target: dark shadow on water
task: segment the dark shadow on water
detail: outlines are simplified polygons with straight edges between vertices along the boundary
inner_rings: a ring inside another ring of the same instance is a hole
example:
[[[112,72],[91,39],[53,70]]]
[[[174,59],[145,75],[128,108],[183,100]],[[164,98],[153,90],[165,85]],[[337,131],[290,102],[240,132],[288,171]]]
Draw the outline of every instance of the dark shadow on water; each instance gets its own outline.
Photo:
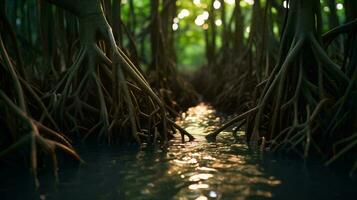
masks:
[[[14,166],[13,167],[7,168],[1,167],[0,176],[0,199],[3,200],[12,199],[16,200],[29,199],[39,199],[41,194],[37,191],[35,182],[34,181],[29,172],[29,170],[25,169],[19,169],[18,167]]]

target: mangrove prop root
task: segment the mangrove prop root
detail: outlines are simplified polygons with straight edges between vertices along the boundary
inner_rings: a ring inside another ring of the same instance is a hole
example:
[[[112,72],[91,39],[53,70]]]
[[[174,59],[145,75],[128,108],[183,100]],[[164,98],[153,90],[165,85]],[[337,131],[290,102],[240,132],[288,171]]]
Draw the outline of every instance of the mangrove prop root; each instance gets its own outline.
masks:
[[[207,135],[206,138],[209,141],[215,141],[218,134],[231,126],[239,122],[240,121],[244,120],[249,116],[257,112],[258,108],[259,107],[256,107],[242,114],[235,117],[215,131],[214,132]]]
[[[294,151],[306,159],[313,149],[320,153],[325,152],[325,156],[329,157],[327,164],[331,163],[352,151],[356,146],[356,140],[348,140],[345,147],[340,149],[336,154],[330,157],[334,142],[354,132],[344,133],[343,137],[335,132],[341,128],[343,123],[347,122],[348,116],[353,116],[346,105],[351,103],[352,95],[356,81],[355,72],[350,78],[342,71],[340,67],[331,60],[322,46],[321,29],[321,21],[319,5],[319,1],[308,2],[301,0],[296,0],[291,3],[283,33],[280,47],[278,61],[267,79],[260,86],[264,86],[251,110],[236,117],[212,133],[206,136],[207,140],[214,141],[220,132],[240,121],[247,120],[247,138],[251,145],[255,145],[263,137],[272,150],[281,150]],[[352,21],[327,33],[324,37],[327,43],[341,33],[355,31],[356,22]]]
[[[169,119],[168,122],[181,133],[182,142],[185,142],[184,137],[185,136],[187,136],[189,139],[189,141],[193,141],[195,138],[193,136],[180,126],[176,124],[176,123]]]
[[[147,110],[146,113],[153,113],[146,107],[142,107],[142,104],[138,103],[141,99],[148,98],[154,102],[154,112],[158,107],[159,113],[150,116],[150,126],[155,126],[145,130],[155,130],[155,138],[160,138],[162,143],[166,143],[168,139],[168,123],[178,129],[182,134],[188,136],[191,141],[193,137],[175,124],[168,121],[168,119],[165,105],[152,89],[142,74],[129,58],[116,43],[112,30],[104,15],[100,1],[96,0],[85,1],[53,0],[48,1],[53,3],[71,12],[79,18],[79,33],[81,47],[73,64],[67,71],[64,77],[55,88],[54,94],[61,94],[62,96],[53,106],[52,113],[59,112],[59,119],[63,119],[65,115],[64,110],[69,107],[74,109],[74,116],[83,116],[88,111],[84,110],[84,106],[76,106],[68,100],[75,97],[84,102],[90,106],[95,108],[99,105],[99,121],[94,127],[90,128],[90,132],[86,134],[86,138],[92,132],[98,128],[101,130],[98,136],[107,135],[108,142],[111,134],[108,130],[113,130],[113,127],[122,125],[120,110],[127,110],[129,117],[124,119],[129,119],[133,138],[140,144],[142,139],[138,136],[143,134],[143,130],[141,130],[141,122],[142,110]],[[105,73],[111,83],[112,92],[106,91],[108,88],[102,80],[100,71]],[[96,90],[91,90],[88,86],[84,86],[84,82],[95,83]],[[134,91],[140,91],[146,95],[138,95]],[[98,46],[98,41],[104,41],[104,45]],[[95,98],[98,105],[91,103]],[[157,137],[157,130],[161,130],[159,132],[160,137]],[[122,98],[126,105],[120,103]],[[81,74],[84,70],[84,76]],[[70,111],[71,116],[73,111]]]
[[[29,147],[29,153],[30,161],[29,165],[31,174],[34,179],[35,183],[35,187],[38,188],[39,184],[37,179],[38,161],[39,163],[38,152],[41,151],[46,152],[49,157],[51,157],[54,175],[57,180],[57,158],[55,152],[56,148],[63,151],[78,161],[83,162],[79,156],[75,151],[68,140],[60,134],[55,132],[29,117],[19,106],[15,105],[13,101],[4,93],[0,89],[0,100],[7,105],[10,114],[14,119],[18,119],[20,124],[26,127],[20,134],[20,135],[13,133],[13,137],[17,140],[15,142],[5,149],[0,152],[0,159],[1,159],[14,152],[24,148]]]

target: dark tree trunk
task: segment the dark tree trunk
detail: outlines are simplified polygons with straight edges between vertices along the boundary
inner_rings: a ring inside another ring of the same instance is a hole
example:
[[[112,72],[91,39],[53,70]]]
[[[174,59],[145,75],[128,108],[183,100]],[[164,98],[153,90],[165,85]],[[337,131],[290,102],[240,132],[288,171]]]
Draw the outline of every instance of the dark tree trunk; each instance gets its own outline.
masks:
[[[242,11],[240,5],[240,1],[242,0],[235,0],[235,21],[234,19],[235,24],[234,39],[234,43],[233,48],[236,54],[239,56],[243,49],[243,38],[244,20],[242,15]]]

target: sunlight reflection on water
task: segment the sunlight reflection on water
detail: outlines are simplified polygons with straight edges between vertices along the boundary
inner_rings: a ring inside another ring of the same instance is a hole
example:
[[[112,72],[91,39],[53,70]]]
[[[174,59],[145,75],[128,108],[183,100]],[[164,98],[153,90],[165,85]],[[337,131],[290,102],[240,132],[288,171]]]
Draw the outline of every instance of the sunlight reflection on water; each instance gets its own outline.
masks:
[[[273,177],[264,176],[264,174],[256,163],[254,156],[251,155],[247,156],[249,154],[247,146],[243,144],[233,144],[234,140],[231,132],[223,132],[217,143],[206,143],[204,136],[206,135],[220,124],[220,118],[216,116],[214,108],[202,103],[194,107],[190,108],[187,112],[182,114],[182,118],[176,122],[196,137],[195,141],[187,143],[183,146],[179,145],[172,145],[169,151],[176,159],[169,161],[168,172],[165,176],[169,176],[180,175],[181,181],[175,186],[180,188],[173,199],[245,199],[249,197],[271,198],[273,194],[268,189],[282,182]],[[234,154],[237,148],[245,154],[242,155]],[[244,133],[238,131],[238,135],[242,136]],[[251,165],[250,160],[254,160]],[[178,143],[179,141],[173,142]]]

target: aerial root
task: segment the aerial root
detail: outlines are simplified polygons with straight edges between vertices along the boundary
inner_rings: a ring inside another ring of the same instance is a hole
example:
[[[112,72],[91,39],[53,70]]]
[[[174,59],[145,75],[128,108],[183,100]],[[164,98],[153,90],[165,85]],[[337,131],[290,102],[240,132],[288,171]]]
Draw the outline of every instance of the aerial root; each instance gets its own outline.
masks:
[[[167,107],[151,88],[148,83],[140,72],[127,56],[116,44],[111,29],[103,28],[104,26],[99,26],[98,30],[102,35],[105,41],[109,44],[111,58],[94,42],[87,42],[82,45],[73,64],[68,70],[64,76],[56,86],[52,94],[62,94],[59,98],[51,103],[52,110],[52,114],[56,111],[60,111],[59,118],[64,119],[66,115],[72,115],[72,111],[66,114],[64,110],[65,106],[74,110],[74,116],[70,117],[72,125],[75,124],[74,129],[78,130],[77,118],[85,119],[87,112],[96,113],[99,117],[99,122],[89,128],[88,132],[84,135],[83,139],[88,138],[89,135],[99,128],[98,139],[105,135],[109,136],[107,141],[110,142],[110,133],[116,125],[122,126],[123,121],[116,119],[119,118],[120,110],[127,109],[128,115],[127,119],[130,123],[132,136],[138,143],[142,143],[140,136],[148,137],[144,134],[140,125],[139,115],[149,121],[150,126],[156,127],[160,125],[160,131],[155,129],[155,138],[160,138],[163,143],[166,143],[168,139],[168,123],[179,131],[183,135],[189,136],[189,140],[193,140],[193,136],[188,133],[176,124],[169,121],[166,110],[173,111]],[[103,78],[97,73],[102,70],[106,76],[113,82],[111,94],[106,89],[101,80]],[[145,113],[141,111],[141,106],[136,98],[147,98],[152,105],[150,109]],[[93,96],[96,99],[99,105],[98,109],[87,100]],[[85,85],[89,82],[93,82],[95,90],[86,90]],[[78,74],[85,70],[81,69],[87,64],[88,65],[83,76],[78,79]],[[123,99],[127,107],[123,108],[119,98]],[[70,98],[74,98],[74,102],[68,102]],[[139,91],[139,95],[133,93]],[[115,105],[111,108],[107,105]],[[131,79],[130,83],[126,76]]]
[[[175,128],[180,132],[181,136],[182,142],[185,142],[184,136],[187,136],[189,139],[189,141],[193,141],[195,138],[193,136],[180,126],[176,124],[176,123],[169,119],[168,118],[168,122]]]
[[[8,107],[18,118],[25,126],[26,124],[26,130],[24,131],[22,136],[19,136],[18,140],[10,146],[0,152],[0,158],[4,157],[8,155],[13,152],[17,151],[25,146],[29,145],[30,149],[30,164],[31,172],[34,178],[36,183],[38,184],[37,177],[37,167],[38,159],[37,155],[39,150],[46,152],[51,158],[56,178],[57,159],[55,153],[55,147],[63,151],[68,155],[78,161],[83,162],[79,156],[74,150],[68,139],[60,134],[48,128],[30,117],[19,107],[12,102],[6,95],[6,94],[0,91],[0,97],[3,101]]]
[[[218,129],[212,133],[208,134],[206,137],[207,140],[210,141],[215,141],[218,134],[226,129],[230,127],[236,123],[243,120],[247,117],[248,117],[253,114],[257,112],[259,108],[260,107],[256,107],[240,115],[235,117],[226,123]]]
[[[271,103],[272,105],[268,108],[272,111],[271,121],[270,126],[271,135],[267,142],[276,150],[281,148],[287,144],[291,144],[290,149],[295,149],[296,145],[301,144],[304,140],[304,157],[306,157],[312,146],[319,150],[320,148],[313,140],[313,134],[319,127],[313,123],[323,113],[324,107],[328,104],[333,103],[333,100],[328,98],[327,91],[324,84],[329,84],[335,81],[341,83],[341,87],[346,88],[350,81],[348,77],[340,71],[337,65],[332,62],[323,50],[315,38],[311,35],[307,35],[299,38],[294,38],[286,57],[282,63],[274,68],[268,79],[262,82],[260,86],[264,85],[263,92],[258,102],[256,107],[234,118],[215,131],[206,136],[206,140],[214,141],[219,133],[227,128],[244,119],[248,118],[252,115],[254,116],[253,121],[252,136],[248,138],[251,142],[255,142],[259,140],[260,135],[259,131],[262,126],[264,112]],[[302,63],[302,48],[307,45],[310,46],[314,53],[315,57],[320,63],[318,73],[319,75],[317,87],[314,83],[310,82]],[[288,72],[295,63],[299,64],[298,75],[294,83],[293,90],[288,92],[293,94],[288,98],[286,82],[290,81]],[[273,135],[281,126],[282,117],[285,113],[293,117],[292,124],[288,125],[275,136]],[[306,110],[308,114],[305,118],[305,122],[300,123],[303,117],[300,114],[300,107],[302,99],[308,103]],[[322,82],[322,78],[326,79],[326,83]],[[274,91],[277,91],[277,95],[273,96]],[[315,100],[317,94],[320,100]],[[336,124],[336,120],[333,120],[332,124]]]
[[[260,99],[258,104],[259,108],[255,116],[253,131],[251,136],[249,139],[252,143],[258,140],[260,136],[259,132],[259,128],[261,123],[261,117],[267,103],[273,92],[278,86],[278,94],[276,98],[279,101],[275,105],[275,109],[280,108],[280,101],[283,94],[282,90],[284,85],[287,74],[289,68],[298,56],[302,47],[306,40],[304,36],[303,38],[299,39],[295,42],[291,45],[290,50],[284,61],[280,67],[276,66],[277,70],[277,74],[272,73],[269,78],[268,82],[265,88],[261,99]],[[274,114],[273,119],[275,121],[277,116]]]
[[[348,33],[357,30],[357,19],[355,19],[345,24],[339,26],[329,31],[322,36],[323,40],[325,46],[327,46],[338,36],[343,33]]]

